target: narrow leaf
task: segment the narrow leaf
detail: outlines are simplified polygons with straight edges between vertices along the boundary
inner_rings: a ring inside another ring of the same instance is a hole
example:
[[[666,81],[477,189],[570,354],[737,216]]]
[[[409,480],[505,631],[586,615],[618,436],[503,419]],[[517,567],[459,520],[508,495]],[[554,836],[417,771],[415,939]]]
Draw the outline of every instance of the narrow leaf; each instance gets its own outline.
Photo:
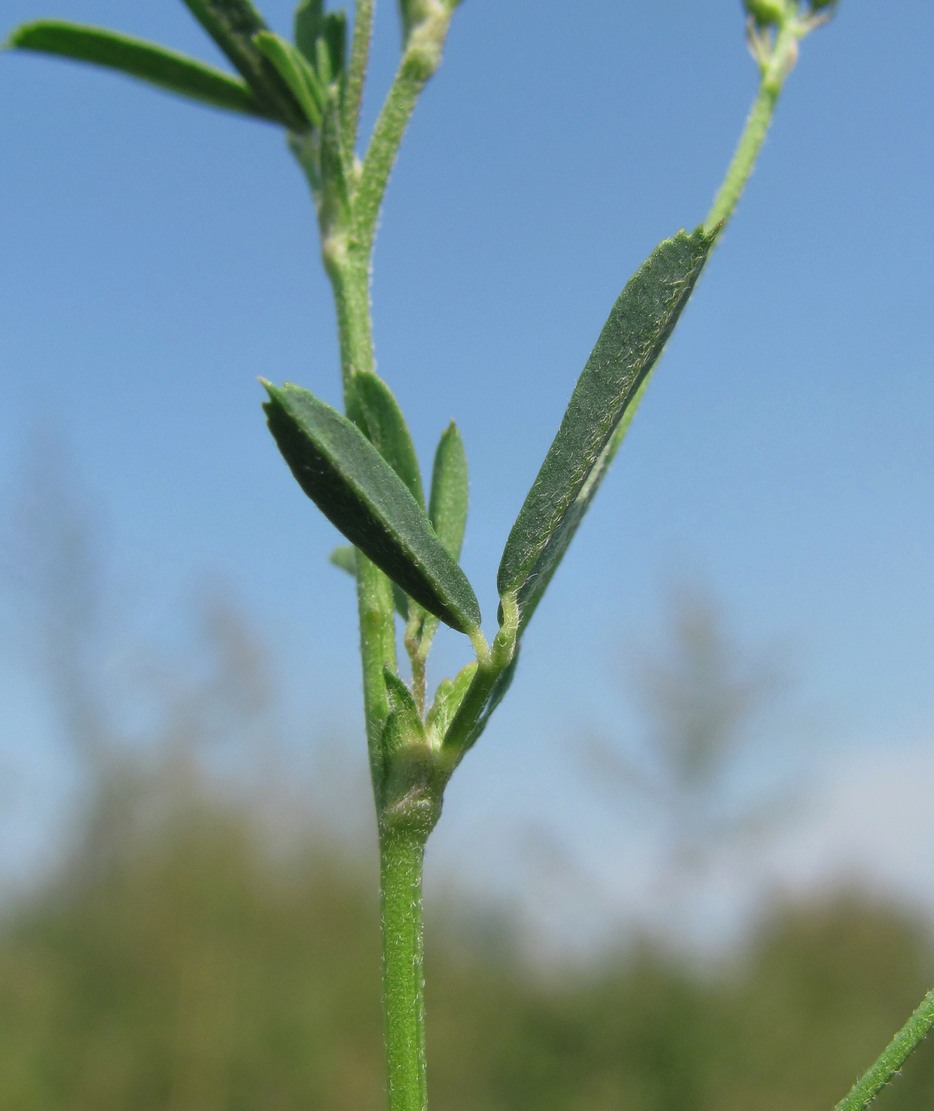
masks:
[[[325,102],[325,92],[314,70],[299,50],[277,35],[267,30],[256,34],[254,41],[257,48],[275,69],[301,108],[306,121],[313,126],[320,126]]]
[[[461,438],[455,424],[452,422],[442,434],[435,455],[429,504],[429,517],[439,538],[453,557],[459,559],[466,523],[468,495],[467,463]],[[426,658],[438,626],[438,619],[431,615],[425,615],[418,633],[419,651],[422,659]]]
[[[326,13],[324,28],[324,38],[329,54],[332,79],[343,79],[347,66],[347,16],[344,10]]]
[[[370,372],[360,372],[353,376],[354,389],[365,423],[365,432],[368,438],[397,473],[419,504],[424,506],[425,501],[420,468],[410,432],[399,405],[387,384],[375,374]],[[439,532],[439,539],[444,539]],[[453,553],[456,560],[458,553]]]
[[[699,228],[692,235],[682,232],[660,244],[628,283],[615,304],[578,381],[558,431],[507,540],[497,576],[500,594],[516,591],[523,623],[528,619],[530,599],[536,603],[581,520],[608,460],[606,449],[640,387],[658,359],[694,287],[714,239]]]
[[[425,738],[423,725],[413,695],[403,680],[388,668],[384,668],[384,679],[390,704],[391,712],[398,714],[408,730],[411,736],[423,742]]]
[[[324,27],[324,0],[301,0],[296,9],[294,19],[294,42],[310,64],[314,62],[316,50],[316,40],[322,35]]]
[[[403,32],[403,42],[407,41],[416,20],[415,7],[415,0],[398,0],[398,4]]]
[[[466,524],[468,505],[468,476],[466,456],[459,431],[453,420],[442,434],[437,447],[434,460],[429,505],[429,517],[436,532],[452,556],[456,559],[460,556]]]
[[[335,566],[352,576],[356,578],[356,553],[355,548],[351,545],[340,545],[333,550],[329,557],[329,561]]]
[[[187,7],[228,58],[272,115],[291,130],[300,132],[307,129],[307,119],[299,103],[276,69],[258,48],[254,40],[256,35],[269,29],[257,9],[247,0],[182,0]]]
[[[169,91],[213,106],[267,119],[278,119],[277,114],[262,103],[242,80],[197,60],[152,43],[127,36],[117,32],[60,21],[42,21],[23,25],[14,31],[9,41],[10,46],[94,64],[121,72]]]
[[[324,85],[329,85],[333,79],[333,75],[330,52],[326,43],[323,38],[317,41],[315,45],[315,57],[312,64],[315,71]]]
[[[438,686],[431,706],[426,714],[425,726],[433,744],[440,744],[466,693],[477,670],[477,661],[471,661],[452,679],[448,678],[442,679]]]
[[[476,597],[466,577],[435,534],[430,521],[397,474],[354,424],[341,414],[303,389],[289,384],[280,388],[264,381],[270,399],[264,406],[273,437],[300,486],[337,528],[395,583],[430,612],[458,630],[470,634],[479,629],[480,613]]]

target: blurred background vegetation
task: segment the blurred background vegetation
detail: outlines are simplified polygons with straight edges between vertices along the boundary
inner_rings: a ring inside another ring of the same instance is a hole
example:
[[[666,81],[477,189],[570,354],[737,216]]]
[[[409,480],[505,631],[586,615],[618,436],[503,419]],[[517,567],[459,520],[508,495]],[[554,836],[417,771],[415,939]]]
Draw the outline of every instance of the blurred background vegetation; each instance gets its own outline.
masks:
[[[88,512],[59,484],[55,465],[27,483],[10,539],[8,575],[19,606],[16,640],[42,671],[77,773],[67,838],[57,862],[7,897],[0,925],[0,1110],[5,1111],[376,1111],[383,1106],[374,845],[340,820],[340,767],[323,770],[315,792],[293,770],[298,741],[282,726],[262,640],[221,591],[200,607],[198,668],[174,667],[142,649],[117,679],[106,663],[107,595]],[[432,1102],[439,1111],[805,1111],[831,1108],[934,981],[934,947],[928,922],[856,889],[828,892],[818,901],[772,904],[730,954],[703,955],[637,923],[614,946],[547,962],[502,912],[487,921],[458,894],[454,876],[441,904],[429,890],[428,997]],[[663,814],[670,850],[661,884],[666,915],[687,917],[711,845],[744,838],[781,813],[782,800],[768,800],[754,812],[711,805],[743,741],[749,713],[775,686],[771,666],[731,660],[713,608],[688,593],[675,603],[670,646],[660,658],[642,654],[638,682],[651,728],[640,758],[624,760],[608,741],[592,743],[601,786],[638,794]],[[934,1106],[934,1051],[927,1045],[879,1104],[894,1111]]]

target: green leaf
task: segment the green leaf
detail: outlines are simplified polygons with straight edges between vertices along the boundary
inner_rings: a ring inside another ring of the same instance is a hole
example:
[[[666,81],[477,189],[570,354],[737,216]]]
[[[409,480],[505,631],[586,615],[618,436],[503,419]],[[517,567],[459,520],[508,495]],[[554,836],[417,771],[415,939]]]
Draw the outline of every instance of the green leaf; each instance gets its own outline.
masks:
[[[452,627],[468,634],[478,631],[481,615],[475,594],[463,572],[435,534],[428,518],[397,474],[356,426],[334,409],[299,387],[288,385],[280,388],[264,381],[270,399],[264,406],[273,437],[300,486],[337,528],[406,593]]]
[[[289,129],[300,132],[307,129],[307,120],[299,102],[273,65],[258,48],[254,40],[256,35],[269,29],[257,9],[247,0],[182,0],[187,7],[243,77],[269,112]]]
[[[459,559],[465,529],[468,503],[468,478],[466,457],[459,432],[453,421],[442,434],[435,454],[429,505],[429,517],[437,534],[454,559]],[[418,634],[420,656],[424,659],[427,655],[438,626],[436,617],[425,615]]]
[[[343,10],[325,13],[323,0],[302,0],[295,11],[294,34],[295,44],[325,86],[343,78],[346,67],[347,33],[347,16]]]
[[[324,27],[324,0],[301,0],[296,9],[294,19],[294,38],[295,44],[303,54],[309,63],[314,64],[316,52],[316,40],[322,35]]]
[[[439,745],[456,713],[470,685],[477,668],[477,661],[470,661],[453,679],[447,678],[442,679],[438,686],[431,706],[426,714],[425,727],[433,745]]]
[[[425,501],[420,468],[410,432],[399,405],[387,384],[374,373],[366,371],[355,374],[352,380],[355,393],[365,425],[364,430],[368,438],[397,473],[419,504],[424,507]]]
[[[564,554],[608,462],[607,447],[639,389],[657,361],[693,289],[715,238],[700,228],[691,234],[681,232],[659,245],[628,283],[616,302],[577,383],[559,429],[507,539],[497,578],[500,595],[515,591],[523,624]]]
[[[403,41],[407,40],[415,23],[417,17],[415,0],[398,0],[398,5],[402,24],[403,36]]]
[[[468,473],[466,456],[459,431],[453,420],[442,434],[435,453],[428,513],[435,531],[451,555],[456,559],[460,556],[466,524],[468,505]]]
[[[352,576],[356,578],[356,551],[353,545],[340,545],[330,553],[329,560],[333,565]]]
[[[384,668],[384,679],[387,690],[391,714],[396,715],[408,738],[423,743],[425,742],[425,730],[413,696],[405,682],[388,668]]]
[[[347,64],[347,16],[344,10],[326,13],[323,38],[326,44],[329,56],[332,79],[342,79],[345,73]]]
[[[301,107],[306,122],[317,128],[321,124],[326,98],[326,93],[315,71],[299,50],[277,35],[269,31],[261,31],[254,36],[255,45],[264,57],[269,61]]]
[[[118,71],[175,93],[218,107],[266,119],[278,119],[276,113],[263,104],[242,80],[190,57],[172,51],[160,45],[136,39],[117,32],[60,21],[40,21],[23,25],[14,31],[9,41],[10,46],[91,63]]]

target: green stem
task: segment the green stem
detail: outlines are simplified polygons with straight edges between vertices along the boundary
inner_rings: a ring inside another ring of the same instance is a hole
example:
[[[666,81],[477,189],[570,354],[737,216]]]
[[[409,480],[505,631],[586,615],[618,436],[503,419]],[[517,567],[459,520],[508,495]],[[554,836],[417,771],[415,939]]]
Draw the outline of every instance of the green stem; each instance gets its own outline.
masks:
[[[380,830],[382,966],[389,1111],[427,1111],[424,1005],[422,901],[421,891],[424,848],[433,821],[399,819],[409,799],[394,799],[395,817],[387,808],[387,755],[382,751],[383,731],[390,709],[383,669],[397,671],[395,616],[391,583],[369,560],[357,553],[357,586],[367,743]],[[346,413],[354,420],[360,416],[353,382],[356,374],[374,369],[370,290],[373,244],[378,215],[391,169],[418,95],[440,62],[441,49],[451,18],[447,2],[435,4],[408,36],[399,71],[377,121],[362,168],[357,166],[345,208],[330,208],[320,203],[332,182],[316,180],[315,148],[293,145],[317,196],[323,256],[335,299]],[[367,60],[372,19],[372,0],[359,0],[357,8],[343,119],[345,134],[354,135],[357,125]],[[414,812],[420,813],[419,800],[414,801]]]
[[[384,827],[380,831],[382,957],[384,1029],[387,1057],[389,1111],[427,1111],[427,1094],[425,1040],[422,893],[422,873],[426,833],[420,830]]]
[[[732,215],[754,168],[770,125],[782,87],[797,58],[798,41],[807,30],[797,19],[789,18],[778,31],[774,44],[770,44],[768,55],[760,58],[761,81],[738,145],[723,181],[705,221],[705,230],[712,232],[721,224],[727,223]],[[755,42],[755,31],[750,31],[751,42]]]
[[[369,560],[357,553],[357,587],[366,734],[374,794],[378,807],[381,803],[384,768],[381,748],[382,730],[389,713],[388,697],[383,676],[384,668],[397,671],[394,605],[391,585],[387,577]],[[364,249],[341,224],[334,229],[322,228],[322,253],[333,291],[336,309],[346,413],[354,420],[359,416],[353,383],[355,374],[374,369],[374,358],[370,304],[370,252]]]
[[[381,206],[389,176],[396,159],[401,140],[420,94],[440,64],[442,49],[451,22],[451,11],[447,3],[436,0],[430,13],[415,26],[407,37],[398,71],[376,122],[364,160],[355,201],[356,230],[362,244],[371,247]]]
[[[356,0],[354,12],[354,24],[343,106],[343,125],[348,148],[352,153],[355,148],[371,41],[374,6],[374,0]]]
[[[374,370],[375,364],[370,306],[371,251],[361,244],[349,230],[339,225],[335,230],[322,229],[322,252],[325,268],[331,281],[336,311],[345,406],[348,415],[353,419],[357,413],[352,381],[355,374]]]
[[[934,1026],[934,988],[927,994],[905,1024],[898,1032],[877,1060],[857,1082],[846,1096],[835,1106],[834,1111],[862,1111],[872,1103],[878,1094],[895,1076],[908,1058]]]
[[[817,22],[803,23],[790,17],[779,31],[773,44],[769,44],[769,54],[760,59],[760,84],[735,152],[711,208],[704,221],[704,229],[709,234],[724,228],[732,216],[755,166],[771,123],[782,87],[797,58],[798,42]],[[604,471],[619,449],[657,368],[657,364],[642,383],[628,408],[624,419],[616,430],[609,446]]]

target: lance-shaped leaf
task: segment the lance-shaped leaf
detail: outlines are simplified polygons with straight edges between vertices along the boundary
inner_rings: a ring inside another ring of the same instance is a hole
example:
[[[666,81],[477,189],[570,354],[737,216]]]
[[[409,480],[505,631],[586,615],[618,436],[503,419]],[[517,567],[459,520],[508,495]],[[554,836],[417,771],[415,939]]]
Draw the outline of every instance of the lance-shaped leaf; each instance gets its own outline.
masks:
[[[459,431],[453,420],[442,434],[437,447],[434,460],[429,505],[429,517],[436,532],[455,560],[460,556],[466,524],[468,505],[468,473],[466,456]]]
[[[346,37],[347,17],[343,10],[325,13],[323,0],[302,0],[296,9],[294,20],[294,43],[316,71],[325,85],[343,76],[346,66]]]
[[[356,551],[352,545],[340,545],[330,553],[329,560],[332,564],[348,574],[354,577],[356,576]]]
[[[425,743],[425,730],[411,691],[402,679],[387,668],[384,668],[384,680],[387,690],[391,715],[396,717],[401,727],[399,733],[402,739],[409,743]],[[395,748],[384,749],[384,755],[390,758],[399,747],[397,743]]]
[[[38,21],[18,27],[9,38],[9,46],[94,64],[120,72],[167,90],[214,106],[270,120],[278,119],[276,112],[263,103],[244,81],[204,63],[161,46],[112,31],[60,21]]]
[[[314,62],[316,51],[316,41],[324,33],[324,0],[302,0],[297,6],[294,14],[293,33],[295,44],[310,63]]]
[[[435,453],[428,513],[432,524],[439,538],[453,557],[458,560],[461,551],[466,523],[468,503],[468,477],[466,456],[458,429],[452,421],[442,434]],[[421,659],[426,657],[438,626],[437,618],[425,614],[418,637]]]
[[[433,527],[439,538],[453,557],[458,560],[462,547],[468,504],[468,477],[466,457],[459,432],[453,420],[442,434],[435,453],[428,513]],[[418,633],[419,653],[422,659],[426,658],[438,626],[438,620],[432,615],[422,615],[423,619]]]
[[[433,745],[439,745],[462,702],[477,670],[477,661],[471,661],[453,678],[443,678],[438,686],[431,706],[427,712],[425,720],[425,727]]]
[[[331,80],[344,79],[347,65],[347,19],[346,12],[342,10],[326,13],[324,28],[323,41],[326,47],[330,66]]]
[[[456,629],[471,634],[479,628],[480,612],[476,597],[466,577],[432,529],[430,521],[397,474],[353,423],[309,392],[292,385],[277,388],[264,381],[271,400],[264,405],[272,435],[302,489],[346,537],[403,590],[428,610]]]
[[[300,106],[307,122],[316,127],[321,124],[326,98],[325,89],[311,65],[300,51],[278,35],[264,30],[255,36],[254,41],[257,48],[276,70]]]
[[[308,125],[305,114],[295,97],[276,69],[258,48],[254,40],[256,35],[269,29],[256,8],[247,0],[182,0],[187,7],[240,73],[259,99],[277,119],[291,130],[304,131]]]
[[[577,383],[559,429],[509,535],[498,571],[499,594],[516,591],[522,622],[528,619],[530,599],[536,602],[567,547],[590,501],[584,490],[606,460],[605,452],[628,407],[659,357],[691,293],[715,238],[700,228],[691,234],[681,232],[658,246],[627,284],[616,302]]]
[[[398,402],[387,384],[373,372],[359,372],[353,376],[353,386],[365,425],[364,432],[386,461],[391,465],[420,505],[424,506],[425,501],[420,469],[412,437]]]

